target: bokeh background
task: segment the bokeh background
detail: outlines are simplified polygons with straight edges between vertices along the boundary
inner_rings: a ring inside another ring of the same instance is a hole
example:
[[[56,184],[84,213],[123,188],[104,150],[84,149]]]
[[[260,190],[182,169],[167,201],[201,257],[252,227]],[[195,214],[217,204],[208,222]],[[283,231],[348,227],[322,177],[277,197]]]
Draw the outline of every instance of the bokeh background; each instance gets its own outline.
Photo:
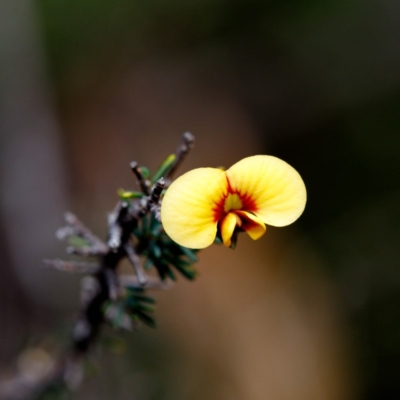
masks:
[[[20,351],[34,345],[53,350],[65,342],[79,303],[79,278],[39,268],[42,258],[64,257],[64,246],[53,237],[66,209],[74,212],[101,237],[106,233],[106,213],[116,204],[116,188],[134,189],[129,163],[132,159],[153,169],[165,156],[173,151],[182,133],[190,130],[196,137],[196,146],[180,172],[199,166],[229,166],[246,155],[271,154],[285,159],[303,175],[309,198],[305,214],[293,225],[283,229],[273,228],[257,243],[243,236],[235,251],[215,246],[200,253],[199,278],[192,284],[181,279],[171,291],[156,294],[158,327],[119,336],[106,330],[102,339],[109,344],[96,349],[91,373],[73,399],[200,400],[387,400],[400,398],[400,210],[400,3],[395,0],[284,0],[280,1],[248,0],[147,1],[139,0],[2,0],[0,4],[0,372],[6,374],[18,364]]]

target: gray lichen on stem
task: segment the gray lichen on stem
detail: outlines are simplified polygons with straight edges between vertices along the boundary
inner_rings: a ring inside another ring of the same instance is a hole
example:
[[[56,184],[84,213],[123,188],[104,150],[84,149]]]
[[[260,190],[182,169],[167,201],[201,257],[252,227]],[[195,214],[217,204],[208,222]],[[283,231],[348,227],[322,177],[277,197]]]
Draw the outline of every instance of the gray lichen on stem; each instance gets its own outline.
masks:
[[[44,267],[62,271],[87,274],[82,280],[80,308],[77,319],[72,329],[70,343],[62,355],[49,355],[50,361],[45,373],[29,376],[20,372],[6,380],[0,381],[0,399],[36,399],[57,387],[61,390],[74,390],[79,386],[84,376],[82,362],[87,357],[97,340],[103,325],[108,322],[121,329],[132,329],[140,319],[152,326],[154,322],[147,312],[151,312],[150,304],[154,301],[145,293],[149,289],[166,289],[172,287],[167,278],[176,279],[170,266],[173,266],[188,279],[194,279],[195,273],[187,259],[187,249],[183,249],[166,236],[159,221],[160,202],[163,191],[171,182],[172,177],[193,146],[194,138],[190,133],[184,133],[176,150],[171,165],[167,164],[166,173],[151,186],[151,180],[144,176],[141,169],[135,161],[130,164],[144,197],[132,200],[121,199],[109,215],[106,240],[102,241],[72,213],[65,213],[65,226],[59,229],[56,234],[58,239],[70,241],[66,253],[89,258],[95,262],[52,260],[43,260]],[[128,259],[133,268],[134,275],[119,275],[117,269],[123,259]],[[159,277],[147,276],[145,269],[156,267]],[[140,256],[148,257],[144,268]],[[148,303],[147,307],[143,307],[143,302]]]

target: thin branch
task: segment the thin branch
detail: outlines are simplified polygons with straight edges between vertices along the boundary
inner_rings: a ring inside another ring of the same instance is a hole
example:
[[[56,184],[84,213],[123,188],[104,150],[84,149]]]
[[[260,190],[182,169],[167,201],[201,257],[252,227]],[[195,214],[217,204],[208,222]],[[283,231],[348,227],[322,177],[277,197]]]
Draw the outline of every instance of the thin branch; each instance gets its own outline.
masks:
[[[147,209],[148,211],[152,211],[153,209],[158,203],[160,199],[162,191],[163,190],[165,185],[165,181],[164,178],[160,178],[152,187],[150,196],[148,198],[147,205]]]
[[[149,196],[150,192],[150,182],[144,176],[141,170],[136,161],[130,162],[130,166],[132,171],[135,175],[137,179],[139,185],[143,193],[144,193]]]
[[[119,306],[115,304],[108,306],[104,314],[106,320],[110,325],[115,326],[115,320],[118,319],[118,327],[127,330],[131,331],[135,328],[138,328],[139,324],[136,320],[136,323],[129,314],[121,310]]]
[[[134,249],[131,245],[127,243],[124,247],[127,257],[129,261],[133,267],[137,278],[140,285],[143,287],[146,285],[147,281],[147,277],[142,267],[139,256],[136,253]]]
[[[67,224],[69,226],[73,229],[74,234],[86,240],[90,243],[91,247],[96,248],[99,254],[101,253],[104,254],[109,250],[103,241],[91,232],[91,230],[84,225],[73,213],[67,212],[64,217]]]
[[[118,277],[115,271],[111,269],[105,269],[105,276],[107,281],[108,291],[109,298],[112,300],[116,300],[118,298],[118,294],[119,290],[118,291],[119,286]]]
[[[87,308],[88,304],[98,295],[101,290],[101,288],[100,284],[98,280],[95,276],[85,276],[81,281],[81,296],[80,298],[81,304],[83,308]]]
[[[89,244],[83,247],[75,246],[67,246],[67,253],[97,258],[97,264],[73,261],[53,260],[43,260],[44,267],[70,272],[89,273],[81,281],[81,306],[78,317],[73,327],[70,346],[61,357],[54,357],[52,367],[46,375],[27,380],[23,373],[18,373],[3,385],[4,381],[0,384],[0,397],[9,400],[33,399],[58,385],[73,389],[80,385],[83,375],[82,358],[86,356],[95,342],[105,319],[113,320],[115,315],[104,314],[104,305],[123,296],[127,288],[148,289],[169,289],[173,283],[169,281],[163,281],[158,278],[147,276],[141,266],[139,255],[131,244],[131,236],[140,219],[149,212],[159,215],[160,199],[165,183],[164,178],[159,179],[150,189],[150,182],[144,176],[137,163],[133,162],[131,167],[145,196],[132,202],[119,201],[108,217],[107,244],[96,236],[72,213],[65,213],[66,226],[57,231],[57,238],[64,239],[79,237]],[[165,177],[169,181],[193,145],[194,137],[189,133],[185,133],[176,151],[176,160]],[[121,260],[127,257],[137,274],[117,276],[116,269]],[[126,318],[120,326],[130,329],[131,325]],[[112,308],[107,312],[114,314]]]
[[[58,382],[64,381],[65,361],[61,360],[57,361],[47,354],[46,360],[42,360],[32,359],[35,363],[36,371],[39,371],[41,366],[42,369],[40,377],[32,377],[27,370],[25,374],[22,371],[18,374],[0,381],[0,400],[34,400],[48,389],[49,386],[54,385]],[[43,361],[49,365],[39,365],[39,369],[37,363],[43,362]],[[43,353],[43,349],[35,349],[30,352],[37,350]],[[29,354],[24,356],[30,357]],[[36,357],[32,354],[32,358]]]
[[[76,273],[83,273],[94,274],[98,272],[100,268],[100,265],[95,263],[90,263],[74,261],[66,261],[58,259],[49,260],[51,259],[46,259],[42,261],[44,267],[54,269],[60,271]]]
[[[150,192],[149,196],[147,196],[134,202],[129,212],[129,216],[127,218],[127,222],[133,222],[134,220],[138,220],[146,215],[149,211],[153,212],[157,212],[158,205],[162,191],[165,185],[165,182],[163,178],[160,178],[153,186]]]
[[[111,214],[108,215],[108,225],[109,235],[107,243],[109,247],[112,251],[116,252],[121,245],[121,243],[123,232],[123,228],[121,223],[123,222],[128,213],[129,208],[129,204],[127,202],[123,202],[119,201]]]
[[[96,248],[88,247],[84,247],[68,246],[66,249],[67,254],[74,255],[83,256],[81,257],[99,256],[98,250]]]
[[[193,135],[189,132],[185,132],[182,136],[179,144],[175,152],[176,159],[174,163],[168,172],[165,176],[165,179],[171,180],[176,171],[180,166],[183,162],[190,151],[193,148],[195,139]]]
[[[173,285],[172,281],[166,281],[168,280],[162,281],[157,278],[148,276],[146,284],[143,286],[135,275],[120,275],[119,280],[121,287],[130,288],[138,288],[151,289],[166,290],[170,289]]]

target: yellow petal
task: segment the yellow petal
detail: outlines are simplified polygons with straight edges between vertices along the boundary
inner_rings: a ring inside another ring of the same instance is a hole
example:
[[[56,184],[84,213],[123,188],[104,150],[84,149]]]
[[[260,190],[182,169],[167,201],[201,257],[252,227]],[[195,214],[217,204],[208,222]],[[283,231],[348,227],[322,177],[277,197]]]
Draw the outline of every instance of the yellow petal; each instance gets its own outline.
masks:
[[[231,245],[231,238],[235,229],[236,225],[241,225],[241,221],[237,215],[233,213],[229,212],[221,221],[220,224],[220,228],[223,244],[228,247]]]
[[[305,207],[306,201],[306,189],[303,181],[301,177],[295,169],[281,159],[272,156],[262,155],[258,155],[243,159],[234,165],[226,171],[232,191],[239,193],[243,203],[243,210],[250,211],[260,217],[264,223],[274,226],[285,226],[295,221],[302,213]]]
[[[216,215],[216,209],[220,209],[224,198],[227,194],[227,190],[228,186],[225,172],[219,169],[209,168],[200,168],[190,171],[176,179],[167,190],[162,202],[161,209],[161,217],[163,226],[166,232],[174,241],[183,246],[197,249],[204,248],[212,244],[216,235],[218,219]]]
[[[266,231],[266,226],[262,220],[258,217],[246,211],[236,210],[235,212],[239,217],[242,221],[241,228],[244,229],[253,240],[256,240],[263,236]]]

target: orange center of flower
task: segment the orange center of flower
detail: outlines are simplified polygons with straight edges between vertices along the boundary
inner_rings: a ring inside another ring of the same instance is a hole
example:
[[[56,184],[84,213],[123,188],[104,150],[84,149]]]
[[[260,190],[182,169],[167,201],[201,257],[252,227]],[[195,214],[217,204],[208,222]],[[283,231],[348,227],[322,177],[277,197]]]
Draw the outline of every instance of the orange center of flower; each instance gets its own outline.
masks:
[[[259,219],[254,213],[256,210],[255,204],[250,196],[243,196],[237,193],[228,192],[227,196],[219,201],[214,209],[214,216],[216,223],[218,220],[221,234],[224,245],[229,247],[231,244],[231,239],[236,227],[239,227],[246,231],[252,239],[257,239],[265,233],[266,227],[262,220]]]

